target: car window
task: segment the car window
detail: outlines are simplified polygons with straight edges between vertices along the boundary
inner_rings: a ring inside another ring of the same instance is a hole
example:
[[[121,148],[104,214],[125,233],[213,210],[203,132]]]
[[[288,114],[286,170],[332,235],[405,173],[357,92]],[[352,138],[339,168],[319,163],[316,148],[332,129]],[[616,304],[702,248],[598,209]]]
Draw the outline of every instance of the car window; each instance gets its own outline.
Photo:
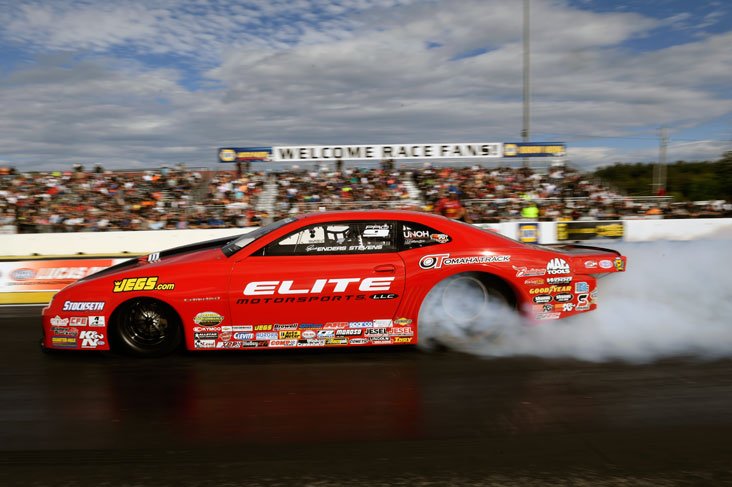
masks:
[[[402,236],[401,248],[406,250],[451,242],[450,236],[425,225],[413,222],[401,221],[401,238]]]
[[[395,222],[355,221],[357,222],[330,222],[311,225],[287,235],[265,247],[259,255],[269,256],[280,255],[314,255],[375,253],[394,252],[396,248]]]
[[[288,217],[252,231],[230,241],[221,248],[224,254],[228,257],[260,238],[290,223],[297,221],[297,219],[292,217]]]

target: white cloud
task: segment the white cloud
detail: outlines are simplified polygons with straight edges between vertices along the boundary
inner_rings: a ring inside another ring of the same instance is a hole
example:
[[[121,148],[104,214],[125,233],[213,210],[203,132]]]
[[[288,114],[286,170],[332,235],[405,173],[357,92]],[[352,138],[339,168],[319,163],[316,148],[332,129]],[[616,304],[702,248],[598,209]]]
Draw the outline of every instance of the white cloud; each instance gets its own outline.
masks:
[[[152,165],[182,161],[213,163],[217,146],[313,143],[366,143],[497,140],[518,140],[521,126],[521,3],[475,0],[414,2],[378,0],[221,3],[211,0],[189,1],[157,0],[153,2],[24,2],[0,12],[1,36],[26,52],[63,52],[37,58],[35,63],[0,75],[0,157],[36,168],[99,160],[109,166]],[[568,7],[564,1],[532,1],[532,132],[570,141],[570,159],[585,167],[622,160],[657,160],[657,143],[650,141],[647,149],[626,152],[610,144],[592,148],[572,148],[571,141],[595,137],[622,137],[647,127],[697,125],[730,113],[728,73],[732,71],[731,33],[708,36],[691,43],[645,53],[630,52],[621,44],[660,26],[659,22],[636,14],[588,12]],[[689,149],[672,146],[668,159],[714,159],[724,151],[725,142],[711,140]],[[140,54],[156,54],[167,61],[166,69],[140,60]],[[674,150],[698,156],[674,156]]]

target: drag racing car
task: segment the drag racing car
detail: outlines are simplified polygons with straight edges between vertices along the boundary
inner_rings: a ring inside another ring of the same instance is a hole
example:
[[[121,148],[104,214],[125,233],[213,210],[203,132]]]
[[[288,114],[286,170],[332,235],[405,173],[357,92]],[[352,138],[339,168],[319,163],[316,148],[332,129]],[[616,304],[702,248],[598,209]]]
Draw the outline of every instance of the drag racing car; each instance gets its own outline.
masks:
[[[520,243],[497,233],[432,214],[403,211],[339,211],[290,217],[240,235],[184,246],[131,259],[80,280],[61,290],[43,311],[43,347],[47,349],[118,350],[141,356],[167,355],[182,344],[190,350],[253,349],[400,345],[418,343],[421,323],[435,320],[481,334],[501,332],[500,309],[507,309],[533,324],[591,311],[597,307],[597,276],[625,271],[626,258],[614,250],[578,245],[543,246]]]

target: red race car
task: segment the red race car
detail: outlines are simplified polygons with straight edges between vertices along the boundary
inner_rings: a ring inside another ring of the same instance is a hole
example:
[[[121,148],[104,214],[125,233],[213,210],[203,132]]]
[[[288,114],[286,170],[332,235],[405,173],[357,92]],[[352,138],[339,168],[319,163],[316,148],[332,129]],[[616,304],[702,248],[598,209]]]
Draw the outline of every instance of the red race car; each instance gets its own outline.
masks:
[[[500,331],[499,307],[511,309],[532,323],[570,316],[596,308],[596,275],[624,271],[627,259],[614,250],[573,245],[547,247],[520,243],[497,233],[435,215],[402,211],[326,212],[287,218],[234,238],[230,237],[167,250],[118,264],[65,287],[43,311],[43,346],[48,349],[120,350],[147,357],[170,353],[183,342],[188,349],[209,350],[415,344],[419,339],[419,324],[431,320],[483,334]]]

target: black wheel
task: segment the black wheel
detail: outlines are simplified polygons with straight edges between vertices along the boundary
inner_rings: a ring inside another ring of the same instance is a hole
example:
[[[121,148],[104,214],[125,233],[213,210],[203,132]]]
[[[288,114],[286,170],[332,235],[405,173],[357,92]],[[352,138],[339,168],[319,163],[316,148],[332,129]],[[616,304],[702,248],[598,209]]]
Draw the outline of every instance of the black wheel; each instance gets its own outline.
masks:
[[[177,315],[169,305],[153,299],[141,298],[124,303],[117,311],[110,332],[115,338],[114,342],[123,350],[134,355],[152,357],[165,355],[174,351],[180,344],[182,340],[181,324]]]
[[[451,276],[438,283],[428,294],[422,304],[419,315],[420,337],[430,341],[445,345],[461,345],[469,343],[493,341],[499,337],[506,327],[516,321],[515,300],[508,286],[494,277],[471,272]]]

